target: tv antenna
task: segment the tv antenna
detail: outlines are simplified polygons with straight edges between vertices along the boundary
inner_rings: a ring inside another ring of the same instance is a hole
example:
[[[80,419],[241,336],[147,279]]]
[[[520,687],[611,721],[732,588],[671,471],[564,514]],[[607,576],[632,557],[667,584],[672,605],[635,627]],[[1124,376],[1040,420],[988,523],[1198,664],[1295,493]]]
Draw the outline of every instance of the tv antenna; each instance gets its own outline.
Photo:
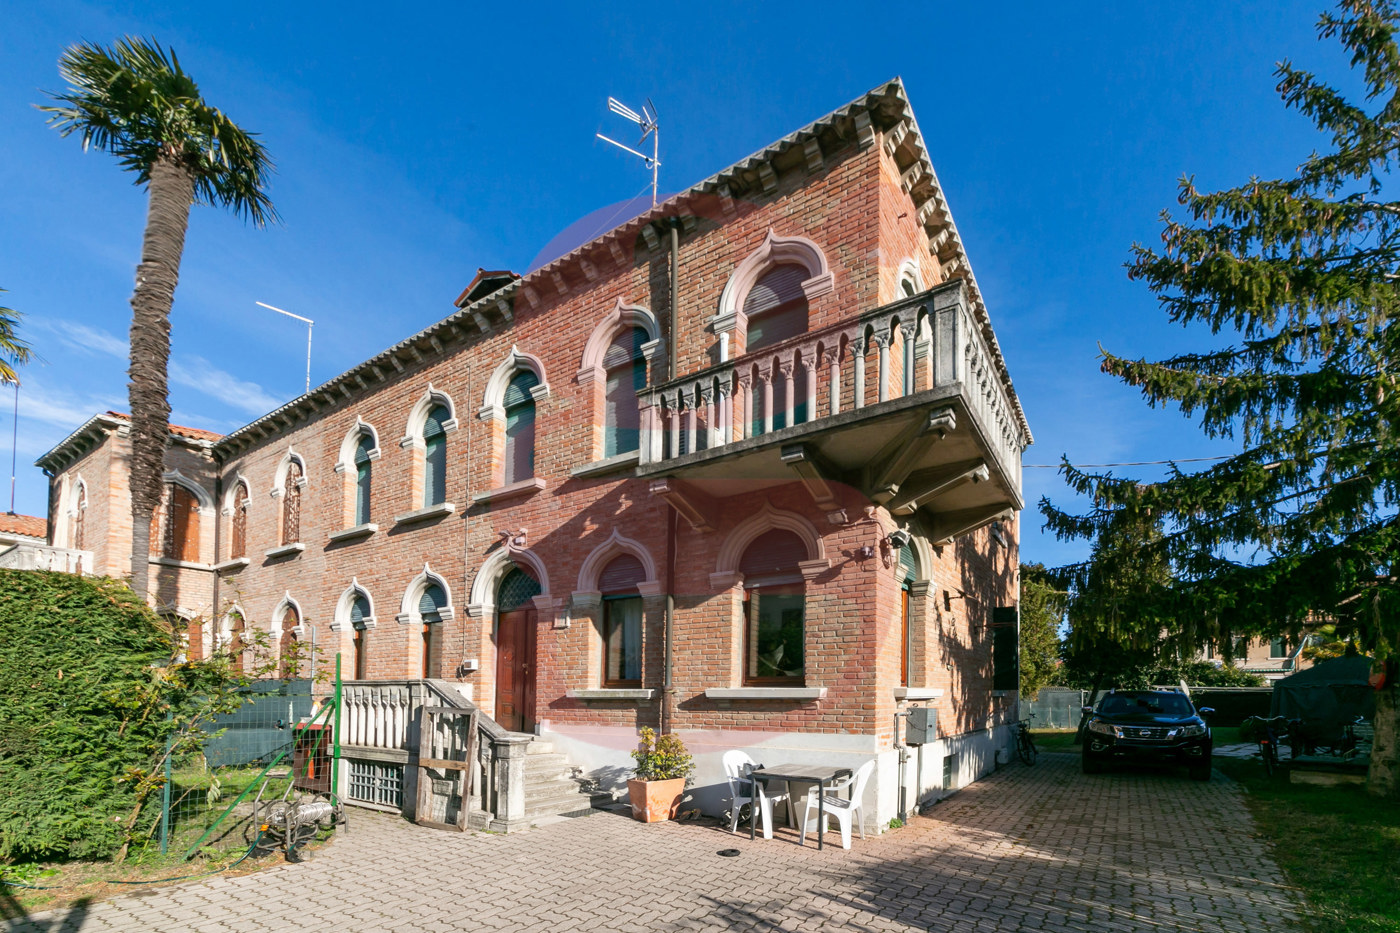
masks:
[[[313,320],[293,313],[260,301],[255,301],[256,305],[294,319],[306,324],[308,328],[308,333],[306,365],[306,393],[309,394],[310,386],[311,351]]]
[[[649,98],[639,114],[612,97],[608,97],[608,107],[610,111],[638,125],[642,133],[638,146],[642,145],[650,135],[653,142],[653,152],[650,156],[597,132],[596,137],[643,159],[652,174],[652,206],[655,207],[657,202],[657,186],[659,162],[659,127],[654,106]]]

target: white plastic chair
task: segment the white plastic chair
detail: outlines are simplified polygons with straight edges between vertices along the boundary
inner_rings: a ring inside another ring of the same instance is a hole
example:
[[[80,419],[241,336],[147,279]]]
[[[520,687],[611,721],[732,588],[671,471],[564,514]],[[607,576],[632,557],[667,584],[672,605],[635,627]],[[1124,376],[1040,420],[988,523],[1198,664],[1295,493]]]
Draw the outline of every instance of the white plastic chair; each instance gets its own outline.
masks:
[[[866,784],[874,770],[876,762],[872,759],[856,770],[853,776],[832,785],[823,797],[825,817],[837,819],[841,832],[843,849],[851,849],[851,826],[854,819],[861,838],[865,839],[863,831],[863,795]],[[804,844],[808,827],[819,813],[816,793],[808,795],[800,838]],[[839,797],[836,793],[848,787],[851,791],[849,800]]]
[[[731,796],[731,833],[736,832],[741,807],[745,804],[751,804],[749,773],[756,767],[753,759],[742,750],[731,750],[724,753],[722,761]],[[764,839],[773,839],[773,806],[775,802],[788,800],[788,793],[770,794],[765,791],[763,782],[758,782],[757,789]]]

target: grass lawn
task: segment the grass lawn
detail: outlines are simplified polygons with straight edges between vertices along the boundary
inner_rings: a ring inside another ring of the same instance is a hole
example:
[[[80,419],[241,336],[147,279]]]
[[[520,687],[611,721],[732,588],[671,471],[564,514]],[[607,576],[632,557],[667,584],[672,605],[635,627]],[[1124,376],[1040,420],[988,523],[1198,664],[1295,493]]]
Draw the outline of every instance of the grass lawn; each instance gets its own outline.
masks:
[[[1367,795],[1363,787],[1354,784],[1334,787],[1289,784],[1286,774],[1268,778],[1257,760],[1216,758],[1214,767],[1241,783],[1247,791],[1247,802],[1262,834],[1290,882],[1302,890],[1313,915],[1305,919],[1315,933],[1400,933],[1400,801],[1382,801]]]
[[[1055,729],[1032,729],[1032,733],[1037,749],[1043,752],[1068,751],[1078,751],[1078,747],[1074,745],[1076,730],[1072,729],[1063,730]]]

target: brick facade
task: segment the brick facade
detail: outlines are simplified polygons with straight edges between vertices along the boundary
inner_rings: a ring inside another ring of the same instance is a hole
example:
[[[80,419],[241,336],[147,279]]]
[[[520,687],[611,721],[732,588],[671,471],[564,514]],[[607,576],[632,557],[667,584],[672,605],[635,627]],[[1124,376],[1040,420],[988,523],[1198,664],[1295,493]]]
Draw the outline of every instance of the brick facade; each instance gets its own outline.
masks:
[[[773,238],[800,238],[818,249],[831,276],[808,302],[808,330],[819,330],[947,282],[948,235],[930,236],[929,180],[900,162],[923,153],[910,114],[890,114],[903,89],[894,83],[802,131],[807,142],[771,146],[762,162],[740,163],[722,186],[708,182],[518,281],[463,306],[456,315],[203,451],[173,444],[166,465],[201,485],[217,513],[201,523],[200,566],[161,564],[153,578],[153,600],[217,619],[235,608],[251,625],[273,629],[290,597],[326,655],[354,655],[348,607],[359,592],[373,603],[366,635],[367,678],[400,678],[426,673],[463,684],[486,713],[496,712],[497,584],[512,566],[525,570],[541,587],[532,602],[534,703],[526,727],[589,739],[621,758],[641,725],[665,726],[719,747],[736,731],[754,738],[804,736],[874,753],[892,748],[902,665],[900,563],[886,535],[910,520],[874,503],[858,483],[832,483],[845,518],[838,523],[791,474],[693,481],[720,506],[709,531],[682,519],[636,470],[636,455],[601,464],[605,426],[603,382],[585,357],[608,341],[608,325],[648,330],[649,385],[699,371],[721,361],[719,308],[735,270]],[[993,695],[990,626],[992,608],[1016,605],[1018,528],[1014,518],[935,547],[921,513],[911,519],[921,565],[910,595],[908,693],[936,706],[947,737],[986,735],[1015,716],[1015,695]],[[734,538],[770,527],[795,527],[807,548],[803,685],[826,691],[818,698],[717,696],[707,690],[744,687],[744,578],[722,564],[737,552]],[[101,572],[123,575],[129,523],[122,473],[125,438],[111,429],[99,444],[54,471],[55,527],[80,475],[88,487],[87,533]],[[602,606],[593,575],[620,553],[644,565],[641,692],[621,698],[602,694]],[[523,369],[537,370],[534,480],[503,489],[504,378]],[[930,337],[922,330],[893,333],[881,393],[876,343],[866,349],[865,403],[905,394],[905,358],[916,359],[915,392],[926,389]],[[423,413],[436,404],[448,406],[445,502],[425,509]],[[369,522],[355,525],[356,441],[363,432],[374,438]],[[294,459],[304,471],[298,540],[285,540],[286,468]],[[445,590],[449,607],[426,642],[416,600],[429,582]],[[233,504],[239,483],[248,489],[246,561],[231,554]],[[674,594],[672,692],[665,691],[666,592]],[[676,314],[672,328],[670,224],[678,224]],[[745,353],[743,327],[733,330],[729,356]],[[859,408],[846,383],[840,408]],[[904,353],[905,339],[918,339],[918,353]]]

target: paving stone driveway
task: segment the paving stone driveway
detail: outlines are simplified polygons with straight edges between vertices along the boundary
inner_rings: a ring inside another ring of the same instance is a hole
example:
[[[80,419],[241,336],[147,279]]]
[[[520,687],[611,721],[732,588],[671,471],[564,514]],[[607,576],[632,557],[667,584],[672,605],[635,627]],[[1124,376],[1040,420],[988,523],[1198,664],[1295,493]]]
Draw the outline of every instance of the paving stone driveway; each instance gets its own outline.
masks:
[[[515,835],[460,835],[418,828],[379,814],[352,813],[353,827],[310,861],[236,878],[220,877],[105,902],[82,912],[41,914],[15,928],[28,931],[340,931],[652,931],[736,930],[970,931],[1273,931],[1295,929],[1295,895],[1256,839],[1238,787],[1218,774],[1206,785],[1177,774],[1123,773],[1083,777],[1074,756],[1050,753],[1033,768],[1013,765],[939,804],[903,829],[854,843],[853,850],[799,848],[783,829],[769,842],[694,824],[639,824],[622,815],[604,812]],[[718,857],[717,849],[740,848],[738,858]]]

